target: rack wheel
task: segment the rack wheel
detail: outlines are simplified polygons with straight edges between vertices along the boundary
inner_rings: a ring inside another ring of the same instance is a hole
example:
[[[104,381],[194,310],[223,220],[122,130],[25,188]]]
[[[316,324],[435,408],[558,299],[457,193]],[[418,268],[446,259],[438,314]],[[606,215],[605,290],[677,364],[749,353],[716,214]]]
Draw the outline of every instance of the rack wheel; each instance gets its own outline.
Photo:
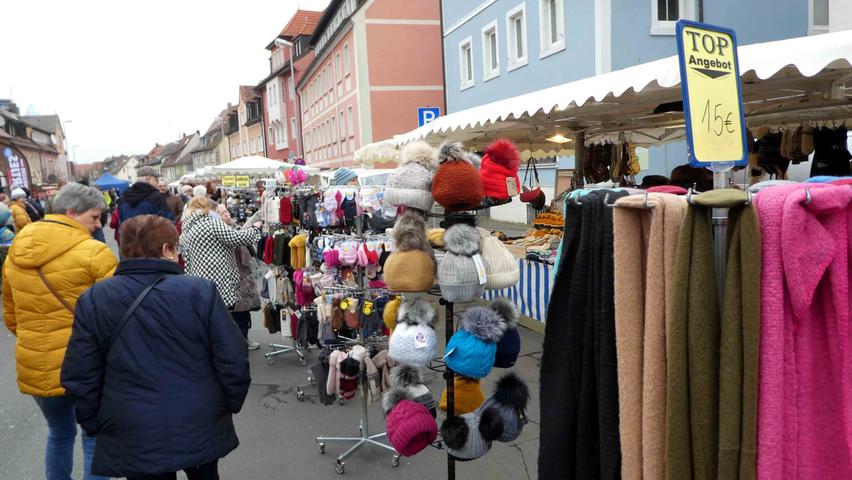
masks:
[[[342,406],[344,402],[343,398],[341,396],[339,399],[338,397],[338,402],[340,406]]]
[[[319,442],[318,447],[320,454],[324,454],[325,452],[325,445],[324,443],[320,443]]]
[[[344,462],[342,462],[338,460],[336,463],[335,469],[338,474],[344,474]]]
[[[275,360],[272,358],[267,358],[267,364],[269,365],[271,365],[275,364]]]
[[[300,357],[299,360],[299,362],[301,366],[305,366],[306,364],[306,360],[304,358]]]
[[[392,462],[392,466],[394,467],[398,467],[400,463],[400,455],[394,455]]]
[[[300,390],[297,390],[296,395],[297,400],[301,402],[302,401],[304,400],[304,391]]]

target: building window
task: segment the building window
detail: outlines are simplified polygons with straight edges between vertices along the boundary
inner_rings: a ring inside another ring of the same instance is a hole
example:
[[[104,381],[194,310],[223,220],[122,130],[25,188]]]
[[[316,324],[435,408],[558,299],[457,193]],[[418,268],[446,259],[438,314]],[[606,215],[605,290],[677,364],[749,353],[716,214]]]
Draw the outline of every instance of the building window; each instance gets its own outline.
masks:
[[[291,117],[290,121],[291,129],[291,133],[294,139],[298,135],[296,122],[296,118],[295,117]]]
[[[273,144],[274,140],[274,130],[273,126],[270,125],[268,128],[268,142],[271,146]]]
[[[692,19],[692,0],[651,0],[652,16],[651,35],[674,35],[676,22],[680,19]]]
[[[347,125],[349,136],[352,137],[354,136],[354,123],[353,108],[354,107],[350,106],[347,109]]]
[[[565,49],[564,12],[564,0],[540,0],[540,59]]]
[[[342,141],[346,138],[346,132],[344,112],[340,110],[339,115],[339,136]]]
[[[506,14],[508,62],[507,72],[523,66],[528,63],[527,50],[527,40],[526,36],[527,32],[526,21],[526,4],[522,3],[511,10]]]
[[[499,59],[499,53],[496,20],[482,28],[483,56],[483,81],[485,81],[498,76],[500,72]]]
[[[808,0],[809,34],[816,34],[828,32],[830,30],[829,7],[829,0]]]
[[[349,47],[348,43],[344,44],[343,51],[344,76],[345,75],[349,75],[350,73],[350,64]]]
[[[460,90],[472,87],[474,84],[473,61],[473,53],[471,37],[468,37],[459,43],[459,54]]]
[[[335,69],[337,73],[338,77],[336,80],[338,82],[342,81],[343,75],[343,73],[341,61],[341,54],[338,52],[335,56]]]

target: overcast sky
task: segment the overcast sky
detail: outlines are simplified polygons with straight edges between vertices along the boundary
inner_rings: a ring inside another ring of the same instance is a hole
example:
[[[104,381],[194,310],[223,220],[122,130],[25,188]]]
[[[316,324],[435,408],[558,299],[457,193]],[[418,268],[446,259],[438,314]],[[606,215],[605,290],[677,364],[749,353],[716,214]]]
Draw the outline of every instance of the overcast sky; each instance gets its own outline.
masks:
[[[330,0],[243,0],[236,2],[189,0],[108,1],[29,0],[4,2],[1,33],[4,40],[0,62],[0,98],[12,97],[23,113],[56,114],[65,122],[69,148],[77,144],[76,160],[83,163],[101,160],[111,155],[147,153],[156,142],[165,143],[175,140],[183,133],[199,130],[203,133],[228,102],[237,103],[239,84],[255,85],[269,73],[267,44],[276,37],[297,8],[322,10]]]

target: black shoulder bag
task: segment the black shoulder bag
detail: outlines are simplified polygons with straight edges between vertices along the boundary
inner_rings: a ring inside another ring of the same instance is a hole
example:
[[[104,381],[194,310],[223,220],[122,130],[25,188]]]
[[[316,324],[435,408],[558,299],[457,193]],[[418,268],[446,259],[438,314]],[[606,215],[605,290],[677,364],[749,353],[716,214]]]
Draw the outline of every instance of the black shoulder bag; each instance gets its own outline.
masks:
[[[120,335],[124,328],[135,311],[153,288],[163,280],[166,276],[160,276],[150,285],[142,291],[128,309],[121,320],[118,327],[110,340],[106,346],[106,353],[108,353],[111,347]]]

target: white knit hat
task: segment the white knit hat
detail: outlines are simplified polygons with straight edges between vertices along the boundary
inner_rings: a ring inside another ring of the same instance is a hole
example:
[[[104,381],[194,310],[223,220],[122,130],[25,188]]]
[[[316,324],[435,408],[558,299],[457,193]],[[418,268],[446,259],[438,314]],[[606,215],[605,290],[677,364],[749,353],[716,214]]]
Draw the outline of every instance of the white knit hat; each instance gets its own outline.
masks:
[[[16,200],[20,198],[25,198],[26,194],[23,189],[19,188],[14,188],[12,191],[10,196],[11,200]]]
[[[433,202],[431,191],[431,185],[437,166],[437,154],[436,150],[423,141],[409,143],[401,152],[400,165],[388,178],[384,194],[385,204],[396,206],[400,205],[427,211],[431,209]]]
[[[202,198],[206,197],[207,193],[207,188],[203,185],[198,185],[194,187],[193,186],[192,195],[194,198],[198,197]]]
[[[518,283],[520,276],[520,269],[518,261],[499,239],[491,235],[483,238],[482,247],[482,256],[486,271],[487,280],[485,288],[489,290],[497,290],[511,287]]]
[[[405,302],[399,307],[398,322],[389,341],[388,356],[399,364],[419,368],[424,367],[437,356],[437,337],[432,324],[435,314],[434,305],[425,301],[417,300],[412,302]]]

